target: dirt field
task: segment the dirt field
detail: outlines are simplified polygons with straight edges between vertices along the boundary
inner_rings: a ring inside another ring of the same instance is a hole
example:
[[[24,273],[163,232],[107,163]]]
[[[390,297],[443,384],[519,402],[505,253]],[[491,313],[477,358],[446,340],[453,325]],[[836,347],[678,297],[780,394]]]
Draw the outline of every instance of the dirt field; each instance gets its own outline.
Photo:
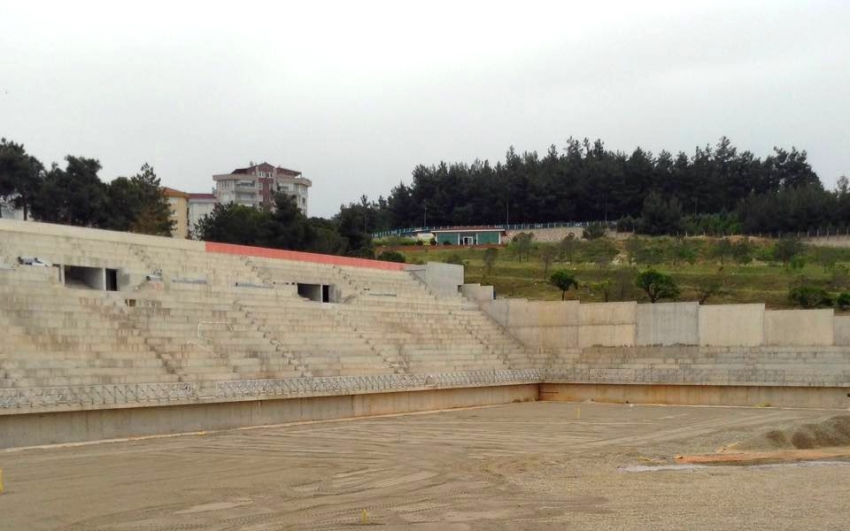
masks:
[[[385,530],[574,529],[695,529],[844,530],[850,528],[850,466],[715,467],[686,471],[626,472],[622,466],[672,464],[675,454],[706,452],[773,428],[825,419],[836,412],[801,410],[630,406],[554,403],[528,403],[436,413],[309,424],[86,446],[0,452],[7,492],[0,497],[0,530],[64,529],[86,531],[345,529],[373,525]]]

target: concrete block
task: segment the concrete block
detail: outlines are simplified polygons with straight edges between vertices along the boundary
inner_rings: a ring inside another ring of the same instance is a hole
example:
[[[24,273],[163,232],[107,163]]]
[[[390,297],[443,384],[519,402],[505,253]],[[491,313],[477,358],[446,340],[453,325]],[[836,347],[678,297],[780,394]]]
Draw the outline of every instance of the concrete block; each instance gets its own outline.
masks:
[[[699,335],[700,345],[707,346],[760,346],[764,344],[764,318],[765,308],[764,304],[739,304],[729,305],[699,306]]]
[[[667,303],[645,304],[638,305],[636,310],[637,332],[637,345],[646,346],[699,345],[699,304],[695,302],[687,302],[685,303]]]
[[[764,315],[764,339],[765,345],[778,346],[834,346],[834,325],[833,321],[834,313],[832,309],[823,310],[790,310],[766,311]]]

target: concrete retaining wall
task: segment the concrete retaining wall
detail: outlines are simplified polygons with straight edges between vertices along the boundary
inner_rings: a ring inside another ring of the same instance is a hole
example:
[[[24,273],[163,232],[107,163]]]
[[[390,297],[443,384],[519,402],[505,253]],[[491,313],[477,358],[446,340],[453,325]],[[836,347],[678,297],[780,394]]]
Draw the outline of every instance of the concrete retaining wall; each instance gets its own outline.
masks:
[[[687,302],[685,303],[668,303],[642,304],[637,306],[637,345],[646,346],[699,345],[699,304],[695,302]]]
[[[764,304],[737,304],[733,305],[701,306],[699,310],[699,344],[706,346],[758,346],[764,344],[764,318],[765,308]]]
[[[462,288],[462,294],[467,298],[474,301],[479,302],[491,301],[494,300],[494,291],[493,286],[484,286],[477,284],[463,284]]]
[[[834,341],[836,346],[850,346],[850,316],[834,316]]]
[[[764,304],[744,304],[701,306],[697,302],[642,304],[627,302],[580,304],[576,301],[529,301],[525,299],[476,299],[486,286],[467,285],[466,289],[485,311],[528,348],[556,352],[566,349],[600,347],[661,346],[755,347],[762,346],[817,346],[850,345],[850,317],[833,317],[833,310],[797,310],[765,311]]]
[[[780,407],[798,407],[844,409],[850,406],[847,389],[837,388],[758,386],[664,385],[568,384],[541,384],[540,399],[544,401],[558,401],[581,402],[591,400],[596,402],[642,404],[693,405]]]
[[[633,302],[618,302],[613,303],[583,304],[579,305],[579,346],[583,348],[597,346],[634,346],[636,336],[636,312],[637,304]]]
[[[405,266],[405,269],[411,273],[424,283],[436,294],[443,296],[457,295],[464,283],[464,269],[462,265],[440,263],[436,262],[428,262],[425,266],[419,265]]]
[[[373,394],[237,402],[159,407],[146,407],[0,416],[0,448],[16,447],[216,430],[296,422],[326,420],[498,404],[538,399],[538,384],[510,386],[449,389]]]
[[[515,337],[527,347],[535,351],[556,351],[569,348],[576,348],[579,343],[579,301],[554,302],[550,301],[528,301],[524,299],[497,299],[481,305],[484,310]]]
[[[764,340],[766,345],[779,346],[830,346],[834,344],[834,333],[833,310],[796,310],[766,311],[764,315]]]

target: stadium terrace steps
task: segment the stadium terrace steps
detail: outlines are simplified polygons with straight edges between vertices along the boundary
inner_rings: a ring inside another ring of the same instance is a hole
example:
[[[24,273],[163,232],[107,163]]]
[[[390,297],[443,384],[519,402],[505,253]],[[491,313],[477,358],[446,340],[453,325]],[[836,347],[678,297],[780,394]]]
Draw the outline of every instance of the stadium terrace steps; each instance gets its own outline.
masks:
[[[531,367],[533,363],[521,346],[492,321],[459,297],[437,297],[408,272],[211,253],[191,246],[147,245],[139,243],[2,231],[2,260],[13,268],[0,269],[0,323],[6,328],[6,341],[0,347],[0,386],[17,388],[135,383],[199,382],[204,385],[222,381],[277,379],[316,376],[341,376],[500,370]],[[57,265],[109,268],[133,274],[134,282],[115,293],[63,286],[56,268],[18,265],[17,256],[39,258]],[[298,284],[336,285],[341,302],[329,304],[309,301],[297,295]]]

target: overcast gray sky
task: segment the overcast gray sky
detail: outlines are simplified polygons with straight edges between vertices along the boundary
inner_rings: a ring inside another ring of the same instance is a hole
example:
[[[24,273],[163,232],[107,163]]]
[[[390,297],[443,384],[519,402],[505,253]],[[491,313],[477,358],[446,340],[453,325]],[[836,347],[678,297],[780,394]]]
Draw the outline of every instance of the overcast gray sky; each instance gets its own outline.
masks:
[[[260,160],[302,171],[312,182],[310,214],[328,216],[361,195],[385,195],[419,163],[502,159],[507,148],[543,152],[553,143],[562,148],[568,136],[602,138],[610,149],[630,151],[636,146],[687,152],[727,134],[738,147],[766,156],[774,145],[803,148],[827,187],[850,169],[850,1],[747,1],[441,2],[362,1],[262,2],[53,2],[0,0],[0,135],[22,143],[46,165],[71,153],[100,159],[103,180],[135,173],[145,161],[153,165],[165,185],[191,192],[210,192],[211,176]]]

